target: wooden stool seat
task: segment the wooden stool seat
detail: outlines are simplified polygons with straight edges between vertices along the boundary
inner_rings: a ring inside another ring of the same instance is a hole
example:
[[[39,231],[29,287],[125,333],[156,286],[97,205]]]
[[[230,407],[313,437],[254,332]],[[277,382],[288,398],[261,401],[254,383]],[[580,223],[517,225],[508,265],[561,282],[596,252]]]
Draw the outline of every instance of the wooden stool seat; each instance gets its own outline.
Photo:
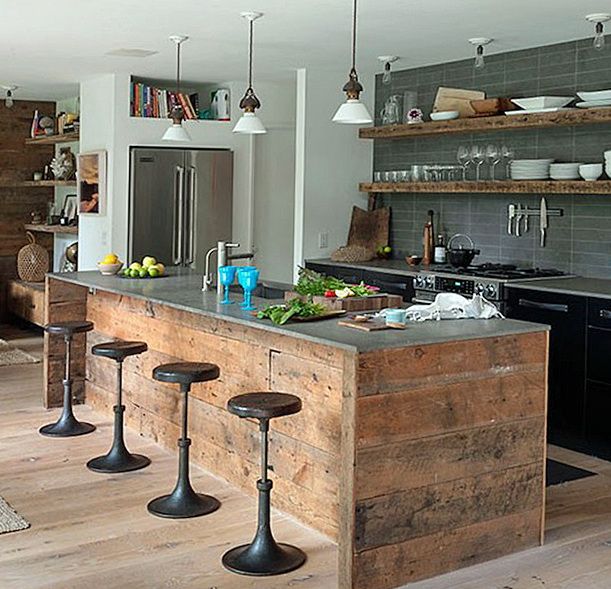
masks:
[[[94,345],[92,348],[92,354],[95,355],[112,359],[119,361],[123,361],[126,357],[143,353],[147,351],[148,347],[145,342],[135,341],[113,341]]]
[[[153,373],[153,379],[163,382],[190,385],[194,383],[210,381],[218,378],[220,374],[219,366],[210,363],[180,362],[160,365],[154,368]]]
[[[227,405],[228,411],[240,417],[262,419],[269,419],[298,413],[302,408],[302,403],[300,398],[294,395],[276,392],[255,392],[240,395],[233,397],[229,400]]]
[[[71,336],[77,333],[82,333],[92,331],[94,327],[93,323],[89,321],[67,321],[65,322],[52,323],[45,325],[44,329],[47,333],[57,335]]]

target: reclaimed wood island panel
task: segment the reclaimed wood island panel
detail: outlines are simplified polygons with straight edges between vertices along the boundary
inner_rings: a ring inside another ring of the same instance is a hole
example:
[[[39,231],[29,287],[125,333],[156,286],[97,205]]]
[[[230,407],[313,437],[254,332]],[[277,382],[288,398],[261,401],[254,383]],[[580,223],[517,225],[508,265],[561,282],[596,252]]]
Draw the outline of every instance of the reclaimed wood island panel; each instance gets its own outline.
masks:
[[[225,409],[229,397],[247,391],[276,390],[298,394],[304,402],[301,414],[272,421],[270,451],[274,482],[273,505],[332,538],[338,545],[338,576],[340,589],[388,589],[540,544],[543,538],[547,351],[548,335],[545,327],[513,321],[451,321],[412,325],[406,331],[368,334],[337,326],[335,321],[279,327],[257,321],[236,306],[218,306],[215,295],[199,292],[200,276],[180,275],[157,281],[131,281],[84,272],[47,278],[47,320],[86,318],[94,322],[96,330],[75,344],[74,362],[77,374],[84,374],[84,401],[110,416],[115,397],[115,376],[109,361],[89,354],[91,345],[110,339],[140,339],[148,343],[149,352],[124,361],[124,394],[128,426],[174,450],[179,433],[178,389],[152,380],[151,373],[156,364],[180,360],[213,362],[220,366],[220,380],[193,386],[189,417],[194,461],[252,495],[258,470],[259,435],[256,423],[231,416]],[[55,345],[47,341],[47,406],[59,405]]]

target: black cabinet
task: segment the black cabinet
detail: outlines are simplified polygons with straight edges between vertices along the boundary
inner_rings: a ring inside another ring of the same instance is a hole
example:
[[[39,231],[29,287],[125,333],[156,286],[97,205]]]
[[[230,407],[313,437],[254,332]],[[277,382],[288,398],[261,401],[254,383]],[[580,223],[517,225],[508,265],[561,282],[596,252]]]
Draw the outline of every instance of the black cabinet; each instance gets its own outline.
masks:
[[[587,301],[584,297],[544,292],[533,290],[511,289],[506,314],[510,318],[536,322],[550,325],[550,330],[548,413],[548,430],[550,442],[567,445],[580,449],[585,436],[586,332],[586,321]]]

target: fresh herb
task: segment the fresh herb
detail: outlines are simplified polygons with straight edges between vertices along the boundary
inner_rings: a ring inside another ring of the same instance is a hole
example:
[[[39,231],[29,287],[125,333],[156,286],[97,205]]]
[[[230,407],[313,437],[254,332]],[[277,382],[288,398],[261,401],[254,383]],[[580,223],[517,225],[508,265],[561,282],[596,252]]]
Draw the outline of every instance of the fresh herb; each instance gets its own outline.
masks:
[[[278,305],[271,305],[260,311],[256,316],[260,319],[269,319],[274,323],[278,325],[283,325],[288,322],[292,316],[305,317],[320,316],[326,312],[326,308],[322,305],[304,301],[298,298],[292,298],[284,304]]]
[[[340,279],[331,276],[327,276],[306,268],[300,267],[299,269],[298,280],[294,291],[303,296],[324,296],[327,291],[333,291],[341,289],[346,286],[345,282]]]

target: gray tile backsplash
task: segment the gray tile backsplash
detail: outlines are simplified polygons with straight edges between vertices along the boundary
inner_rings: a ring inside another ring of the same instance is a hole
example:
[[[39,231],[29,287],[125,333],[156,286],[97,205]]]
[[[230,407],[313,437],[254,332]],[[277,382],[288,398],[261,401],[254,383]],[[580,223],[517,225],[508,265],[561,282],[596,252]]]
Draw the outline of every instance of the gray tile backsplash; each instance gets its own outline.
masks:
[[[544,267],[553,267],[583,275],[611,278],[611,195],[547,195],[548,207],[563,209],[564,217],[550,217],[546,248],[539,246],[538,218],[531,218],[530,232],[518,239],[507,234],[507,205],[512,202],[538,208],[540,195],[459,194],[408,194],[385,195],[384,202],[393,208],[391,235],[397,257],[422,251],[422,229],[428,209],[436,210],[438,228],[448,237],[455,233],[468,233],[482,252],[476,262],[522,263]],[[438,86],[483,90],[490,96],[574,95],[578,90],[611,89],[611,37],[603,54],[593,50],[590,39],[488,56],[485,70],[475,71],[472,59],[409,70],[393,71],[391,86],[381,85],[381,75],[376,78],[376,124],[381,124],[380,113],[388,96],[411,90],[417,91],[419,105],[427,116],[431,109]],[[611,125],[597,125],[480,134],[425,137],[403,140],[376,141],[374,148],[374,171],[402,169],[407,165],[417,163],[454,163],[459,145],[488,144],[508,145],[515,150],[517,158],[551,157],[559,161],[602,162],[604,150],[611,149]]]

